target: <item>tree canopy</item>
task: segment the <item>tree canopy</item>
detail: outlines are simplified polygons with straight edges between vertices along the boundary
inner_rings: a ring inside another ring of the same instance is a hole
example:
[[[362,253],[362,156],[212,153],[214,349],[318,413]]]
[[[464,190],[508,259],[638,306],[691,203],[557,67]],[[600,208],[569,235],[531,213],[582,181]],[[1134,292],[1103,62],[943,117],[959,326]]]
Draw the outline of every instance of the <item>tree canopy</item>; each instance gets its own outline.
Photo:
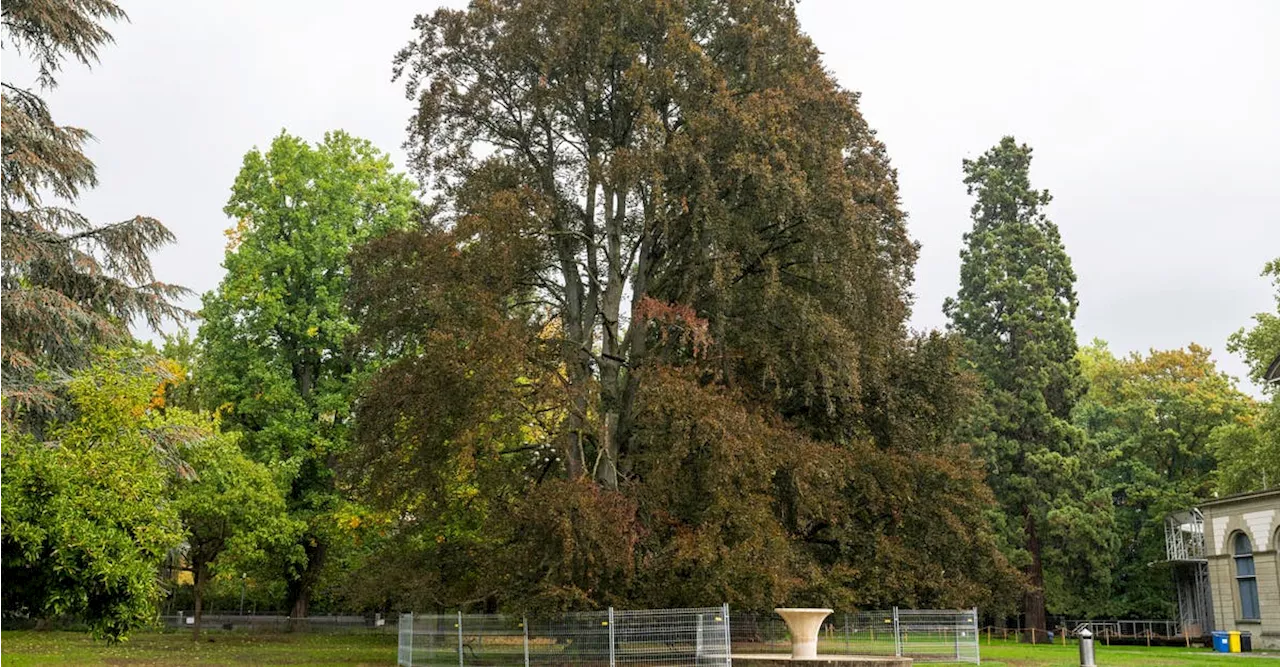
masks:
[[[1220,466],[1214,445],[1226,432],[1251,423],[1255,413],[1254,402],[1234,386],[1236,381],[1216,368],[1208,349],[1192,343],[1185,348],[1117,357],[1099,340],[1079,351],[1079,361],[1090,388],[1077,405],[1074,421],[1087,432],[1099,473],[1099,484],[1111,494],[1115,513],[1115,546],[1111,552],[1113,575],[1109,585],[1091,589],[1092,596],[1079,596],[1069,612],[1081,613],[1090,608],[1107,614],[1157,618],[1173,617],[1177,597],[1167,570],[1149,565],[1164,558],[1164,518],[1172,512],[1185,510],[1214,495],[1218,481],[1214,471]]]
[[[128,324],[138,319],[157,329],[166,319],[179,319],[186,314],[174,301],[186,293],[185,289],[155,280],[148,255],[175,238],[158,220],[144,216],[105,225],[95,224],[71,208],[82,192],[97,185],[96,169],[82,149],[92,135],[85,129],[58,125],[41,96],[5,81],[2,97],[3,131],[0,140],[4,146],[0,191],[2,243],[0,317],[5,420],[24,412],[23,428],[38,428],[59,406],[58,391],[73,371],[88,364],[95,345],[117,345],[129,339]],[[102,22],[127,18],[112,1],[21,0],[5,4],[2,13],[6,42],[39,64],[39,83],[45,90],[56,85],[55,74],[68,56],[87,66],[96,62],[98,49],[112,40]]]
[[[905,325],[916,245],[907,235],[886,153],[858,112],[857,96],[835,85],[786,2],[668,4],[633,0],[619,3],[571,2],[480,3],[417,18],[418,36],[396,60],[419,111],[411,121],[409,147],[417,173],[440,193],[430,225],[374,240],[355,255],[352,302],[363,348],[382,360],[357,406],[353,476],[372,500],[400,510],[405,543],[419,543],[418,557],[448,569],[423,594],[433,602],[573,608],[626,599],[668,604],[710,594],[762,608],[787,600],[833,603],[1005,599],[1016,585],[981,509],[991,502],[970,452],[957,442],[958,421],[974,396],[949,338],[908,336]],[[473,573],[486,562],[503,564],[492,577]]]
[[[203,594],[212,576],[218,573],[244,574],[246,570],[259,567],[275,555],[300,557],[301,546],[290,551],[287,546],[294,542],[301,527],[287,517],[284,495],[270,469],[249,459],[241,449],[235,435],[219,434],[186,442],[177,451],[198,474],[174,484],[172,503],[186,531],[185,565],[193,574],[194,604],[193,636],[198,640],[201,629]]]
[[[245,154],[223,212],[231,219],[220,284],[203,296],[199,332],[165,335],[163,345],[133,341],[129,326],[183,318],[182,289],[156,280],[149,256],[174,237],[148,216],[102,226],[73,210],[78,196],[98,184],[84,129],[57,125],[43,98],[68,60],[92,66],[124,12],[110,0],[15,0],[2,6],[6,43],[39,67],[35,91],[3,82],[2,256],[3,610],[5,617],[78,620],[112,642],[153,620],[160,602],[202,613],[244,594],[301,620],[313,611],[454,610],[540,614],[608,606],[683,606],[978,607],[995,620],[1024,613],[1023,627],[1045,631],[1047,615],[1168,618],[1174,597],[1161,557],[1163,516],[1217,496],[1280,483],[1280,409],[1274,384],[1253,400],[1197,345],[1119,355],[1100,341],[1077,347],[1075,270],[1049,209],[1051,195],[1031,185],[1031,148],[1008,136],[962,168],[973,205],[947,331],[909,331],[916,254],[888,151],[799,25],[793,0],[483,0],[418,16],[392,67],[414,105],[405,146],[416,185],[370,142],[337,129],[315,142],[284,132]],[[1280,354],[1280,258],[1262,272],[1276,285],[1276,312],[1261,313],[1227,343],[1260,382]]]
[[[1262,275],[1270,279],[1275,290],[1275,311],[1255,314],[1252,328],[1242,328],[1229,338],[1228,350],[1242,356],[1248,365],[1250,379],[1261,384],[1267,398],[1255,413],[1217,432],[1210,446],[1220,461],[1216,473],[1220,490],[1226,493],[1245,492],[1280,486],[1280,402],[1276,398],[1280,394],[1275,383],[1267,384],[1264,376],[1280,358],[1280,257],[1264,265]]]
[[[1006,538],[1027,576],[1029,586],[1023,604],[1027,628],[1045,630],[1045,589],[1077,589],[1085,582],[1106,578],[1107,529],[1111,511],[1109,499],[1097,492],[1090,461],[1083,456],[1084,433],[1069,421],[1071,411],[1085,387],[1076,358],[1076,340],[1073,322],[1076,311],[1075,274],[1057,228],[1044,211],[1052,199],[1047,190],[1033,189],[1030,180],[1031,148],[1007,136],[976,160],[964,160],[965,185],[976,200],[972,208],[973,229],[965,235],[958,295],[944,304],[952,329],[965,338],[967,359],[982,378],[989,410],[975,414],[972,431],[987,461],[988,481],[1003,506]]]
[[[180,518],[166,496],[171,470],[162,457],[178,441],[193,437],[191,423],[162,413],[152,401],[171,376],[164,367],[149,366],[143,356],[116,352],[78,373],[68,386],[75,419],[51,426],[48,443],[6,429],[3,440],[3,535],[4,607],[7,613],[19,613],[42,618],[71,616],[83,619],[96,636],[119,640],[154,617],[163,592],[157,572],[181,541]]]
[[[377,235],[409,226],[417,209],[412,183],[392,171],[390,160],[367,141],[334,131],[315,146],[282,132],[266,150],[247,153],[224,212],[237,222],[228,233],[224,278],[216,290],[205,295],[198,341],[202,347],[197,379],[209,408],[220,411],[226,427],[242,434],[245,449],[254,460],[290,469],[288,500],[291,512],[309,526],[300,538],[306,558],[282,561],[290,582],[290,603],[294,617],[306,617],[310,592],[321,572],[334,531],[333,515],[343,502],[333,479],[334,461],[347,449],[351,404],[363,359],[346,341],[358,328],[342,307],[350,278],[347,256],[351,248]]]

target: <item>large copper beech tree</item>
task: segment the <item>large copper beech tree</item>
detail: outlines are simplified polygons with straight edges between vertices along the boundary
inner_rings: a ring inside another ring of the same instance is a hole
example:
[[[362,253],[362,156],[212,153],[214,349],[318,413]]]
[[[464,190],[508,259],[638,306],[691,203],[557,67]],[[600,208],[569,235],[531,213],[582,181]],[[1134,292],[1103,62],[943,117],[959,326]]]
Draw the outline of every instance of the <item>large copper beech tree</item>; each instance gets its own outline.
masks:
[[[952,342],[940,337],[912,338],[905,329],[916,244],[908,237],[886,151],[857,111],[857,96],[833,82],[787,1],[487,1],[418,17],[416,39],[397,56],[396,69],[419,107],[409,126],[412,165],[440,197],[422,230],[378,239],[354,256],[352,301],[365,343],[386,358],[357,407],[358,478],[423,533],[421,569],[500,562],[502,576],[441,575],[433,601],[454,603],[514,596],[562,607],[629,598],[653,602],[718,599],[763,606],[787,599],[849,601],[847,584],[863,582],[862,600],[990,593],[947,559],[987,559],[982,578],[1007,575],[981,516],[990,498],[972,461],[950,438],[968,386],[955,371]],[[918,537],[954,548],[928,551]]]

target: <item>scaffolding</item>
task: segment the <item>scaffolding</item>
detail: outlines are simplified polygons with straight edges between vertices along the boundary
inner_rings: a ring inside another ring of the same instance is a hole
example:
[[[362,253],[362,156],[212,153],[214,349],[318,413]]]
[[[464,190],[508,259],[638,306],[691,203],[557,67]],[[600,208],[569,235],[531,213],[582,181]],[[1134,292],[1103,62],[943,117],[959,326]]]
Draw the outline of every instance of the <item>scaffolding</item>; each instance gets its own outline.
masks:
[[[1203,515],[1199,509],[1193,508],[1168,515],[1165,522],[1166,560],[1171,566],[1178,599],[1179,623],[1183,636],[1198,637],[1209,634],[1214,628],[1214,624],[1206,550]]]
[[[1203,514],[1198,509],[1192,509],[1167,515],[1165,522],[1166,560],[1171,562],[1190,561],[1205,561],[1206,557]]]

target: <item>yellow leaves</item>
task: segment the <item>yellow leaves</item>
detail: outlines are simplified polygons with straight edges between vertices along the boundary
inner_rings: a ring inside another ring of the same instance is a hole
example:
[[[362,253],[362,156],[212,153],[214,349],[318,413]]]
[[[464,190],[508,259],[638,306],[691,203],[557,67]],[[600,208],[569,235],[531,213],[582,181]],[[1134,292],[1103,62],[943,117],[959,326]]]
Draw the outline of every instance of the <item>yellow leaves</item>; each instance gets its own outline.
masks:
[[[381,534],[385,532],[385,527],[392,523],[392,516],[386,513],[374,511],[368,508],[349,504],[345,509],[335,513],[333,519],[340,530],[353,533],[360,533],[370,530],[375,530]]]
[[[306,331],[306,336],[310,338],[315,338],[318,334],[319,330],[317,325],[311,325]]]
[[[150,400],[147,409],[163,409],[166,404],[166,396],[168,388],[179,384],[184,380],[186,372],[184,367],[177,361],[170,359],[161,359],[151,370],[155,370],[160,379],[157,385],[152,391]]]
[[[228,240],[226,246],[226,252],[234,252],[242,242],[249,229],[250,221],[249,215],[241,218],[237,221],[236,225],[224,231],[224,235]]]

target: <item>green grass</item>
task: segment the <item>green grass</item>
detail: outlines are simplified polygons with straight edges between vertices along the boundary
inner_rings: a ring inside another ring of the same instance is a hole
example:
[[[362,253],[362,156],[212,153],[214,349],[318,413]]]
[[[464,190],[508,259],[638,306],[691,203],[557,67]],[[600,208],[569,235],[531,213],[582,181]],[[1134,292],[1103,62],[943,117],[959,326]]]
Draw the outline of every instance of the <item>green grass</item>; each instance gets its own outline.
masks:
[[[250,634],[218,632],[209,635],[214,641],[193,642],[188,633],[166,632],[139,633],[128,642],[114,647],[92,640],[86,634],[67,632],[7,631],[0,633],[0,654],[6,667],[33,665],[92,665],[173,667],[189,665],[285,665],[323,667],[390,666],[395,664],[396,638],[393,634]],[[1221,667],[1243,663],[1255,667],[1280,666],[1280,654],[1223,655],[1196,648],[1141,647],[1100,645],[1097,649],[1097,662],[1104,667]],[[989,644],[984,640],[981,646],[983,665],[1013,667],[1077,667],[1078,649],[1073,645],[1034,646],[997,640]],[[939,665],[919,661],[918,665]]]
[[[1097,645],[1095,653],[1097,664],[1106,667],[1227,667],[1240,664],[1241,660],[1253,667],[1280,666],[1280,653],[1219,654],[1203,648],[1187,648]],[[1074,645],[1029,645],[997,640],[988,645],[984,638],[981,644],[982,665],[1016,667],[1079,667],[1078,647]]]
[[[219,632],[209,633],[197,644],[187,632],[157,632],[137,633],[127,642],[113,646],[92,639],[85,634],[70,632],[4,631],[0,634],[0,656],[5,667],[20,667],[30,665],[182,666],[189,665],[286,665],[319,667],[395,666],[397,640],[395,634],[251,634]]]

